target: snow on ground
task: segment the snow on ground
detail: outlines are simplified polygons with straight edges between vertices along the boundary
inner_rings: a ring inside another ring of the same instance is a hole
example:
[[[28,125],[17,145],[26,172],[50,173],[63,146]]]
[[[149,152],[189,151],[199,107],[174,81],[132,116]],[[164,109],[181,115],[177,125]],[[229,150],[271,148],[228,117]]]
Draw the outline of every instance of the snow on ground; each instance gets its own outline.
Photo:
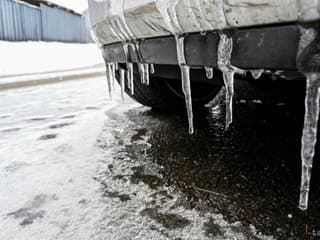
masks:
[[[103,64],[103,58],[100,49],[93,43],[88,44],[70,43],[46,42],[12,42],[0,41],[0,77],[18,75],[38,73],[77,69],[90,67],[99,64]]]

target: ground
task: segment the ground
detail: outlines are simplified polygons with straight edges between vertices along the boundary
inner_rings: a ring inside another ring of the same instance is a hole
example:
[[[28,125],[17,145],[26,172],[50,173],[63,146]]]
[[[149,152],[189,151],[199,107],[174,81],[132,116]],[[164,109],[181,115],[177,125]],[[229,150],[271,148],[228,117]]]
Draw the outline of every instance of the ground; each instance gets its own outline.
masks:
[[[316,155],[311,186],[310,207],[306,213],[297,209],[299,192],[300,170],[300,139],[303,121],[303,104],[290,105],[284,102],[269,103],[259,98],[246,98],[246,88],[236,87],[237,95],[234,108],[234,122],[230,130],[224,131],[224,99],[218,99],[215,105],[208,109],[206,114],[195,116],[195,136],[188,136],[186,116],[158,114],[134,102],[128,96],[122,104],[118,87],[112,101],[108,100],[105,78],[99,77],[42,86],[0,91],[0,239],[34,239],[238,239],[305,239],[305,229],[319,229],[320,210],[319,165]]]

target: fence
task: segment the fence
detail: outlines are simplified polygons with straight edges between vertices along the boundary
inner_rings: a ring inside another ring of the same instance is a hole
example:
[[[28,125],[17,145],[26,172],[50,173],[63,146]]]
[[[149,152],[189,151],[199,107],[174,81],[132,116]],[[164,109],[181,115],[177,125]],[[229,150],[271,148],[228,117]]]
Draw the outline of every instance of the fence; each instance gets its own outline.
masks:
[[[40,4],[40,7],[35,6],[16,0],[0,0],[0,40],[19,41],[23,41],[27,40],[40,41],[40,40],[47,41],[79,42],[90,42],[91,40],[88,28],[86,17],[66,10],[62,8],[51,7],[44,4]]]

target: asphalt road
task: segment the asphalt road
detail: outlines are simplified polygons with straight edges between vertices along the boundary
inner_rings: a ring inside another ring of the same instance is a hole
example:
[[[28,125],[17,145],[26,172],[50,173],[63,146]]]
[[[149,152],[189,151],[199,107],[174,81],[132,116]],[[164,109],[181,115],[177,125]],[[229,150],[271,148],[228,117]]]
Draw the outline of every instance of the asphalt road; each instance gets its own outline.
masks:
[[[320,230],[320,165],[317,154],[313,171],[309,210],[303,213],[297,208],[299,192],[300,170],[300,139],[303,117],[303,103],[298,95],[293,94],[297,100],[287,103],[285,99],[270,101],[262,94],[253,94],[247,85],[236,86],[237,95],[234,107],[234,123],[229,131],[224,131],[224,104],[222,98],[204,114],[195,118],[195,136],[188,136],[186,116],[168,115],[156,113],[128,99],[121,104],[119,88],[111,102],[106,97],[105,79],[100,77],[43,86],[9,90],[0,92],[0,240],[19,239],[177,239],[306,239],[305,231]]]

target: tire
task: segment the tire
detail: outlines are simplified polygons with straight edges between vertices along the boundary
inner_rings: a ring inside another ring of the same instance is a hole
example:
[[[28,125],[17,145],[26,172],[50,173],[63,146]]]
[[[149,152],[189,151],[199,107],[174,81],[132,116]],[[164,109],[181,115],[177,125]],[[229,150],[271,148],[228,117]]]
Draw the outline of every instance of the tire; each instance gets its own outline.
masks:
[[[142,84],[140,80],[140,75],[134,72],[134,95],[131,95],[130,90],[127,85],[127,81],[125,81],[125,91],[131,98],[145,106],[153,108],[154,110],[170,112],[171,111],[185,111],[185,100],[184,95],[182,91],[182,85],[180,79],[168,79],[164,78],[154,77],[150,74],[150,81],[149,85]],[[211,101],[219,92],[222,86],[218,85],[214,85],[196,82],[191,82],[192,98],[193,106],[193,110],[195,111],[203,109],[205,105]],[[119,75],[117,78],[119,82]]]

